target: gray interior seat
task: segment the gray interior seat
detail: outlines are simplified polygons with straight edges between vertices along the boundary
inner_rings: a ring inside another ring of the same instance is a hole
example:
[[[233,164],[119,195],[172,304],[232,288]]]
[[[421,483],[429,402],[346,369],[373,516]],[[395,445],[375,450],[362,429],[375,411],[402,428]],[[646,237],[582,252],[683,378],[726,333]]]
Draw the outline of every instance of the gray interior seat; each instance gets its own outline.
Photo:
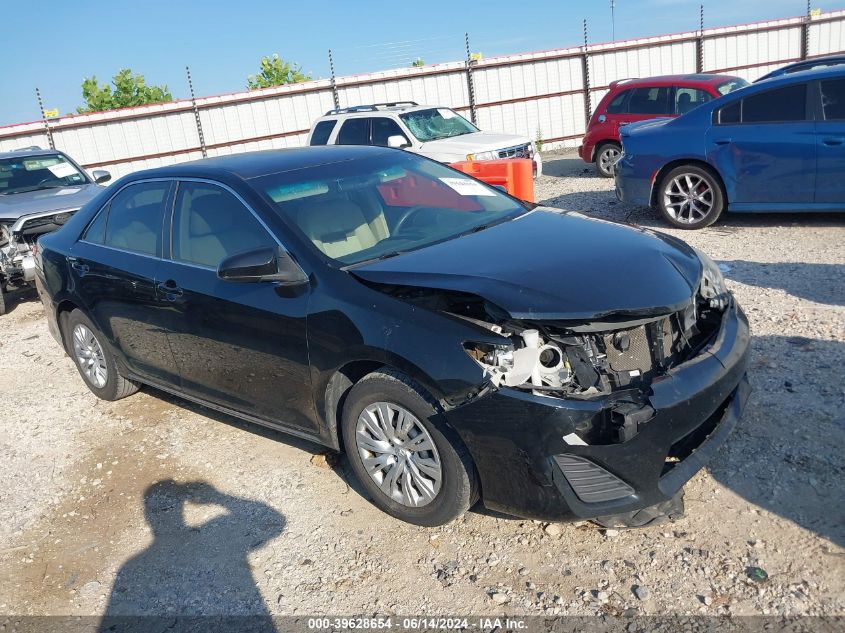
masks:
[[[338,258],[373,247],[389,235],[386,220],[381,209],[369,220],[358,204],[342,198],[336,198],[311,203],[303,206],[298,213],[298,224],[303,231],[322,252],[333,258]]]

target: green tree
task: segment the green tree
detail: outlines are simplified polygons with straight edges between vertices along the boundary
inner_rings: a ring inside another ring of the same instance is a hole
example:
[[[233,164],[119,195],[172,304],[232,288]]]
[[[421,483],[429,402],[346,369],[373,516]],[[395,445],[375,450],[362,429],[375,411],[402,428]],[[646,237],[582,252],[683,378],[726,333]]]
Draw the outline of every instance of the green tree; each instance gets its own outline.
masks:
[[[411,67],[421,67],[425,65],[423,59],[419,57],[411,63]]]
[[[112,85],[98,83],[96,76],[85,78],[82,84],[82,95],[85,100],[85,105],[77,108],[78,113],[96,112],[120,108],[166,102],[172,101],[173,98],[166,85],[160,86],[147,86],[144,76],[140,74],[133,74],[130,69],[121,69],[112,79]]]
[[[300,82],[310,81],[312,78],[311,74],[303,73],[299,64],[286,62],[280,58],[278,54],[273,54],[271,57],[265,56],[260,59],[261,70],[259,74],[255,75],[250,75],[247,80],[248,89],[252,90]]]

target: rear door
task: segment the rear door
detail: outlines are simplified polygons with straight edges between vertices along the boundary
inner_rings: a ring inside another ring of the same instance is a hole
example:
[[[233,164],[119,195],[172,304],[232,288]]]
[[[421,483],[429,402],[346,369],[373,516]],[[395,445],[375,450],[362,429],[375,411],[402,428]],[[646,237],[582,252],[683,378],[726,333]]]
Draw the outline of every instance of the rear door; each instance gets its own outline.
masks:
[[[816,122],[817,160],[817,173],[815,195],[815,203],[823,207],[841,209],[845,208],[845,76],[823,80],[818,83],[821,105],[821,113]]]
[[[78,294],[84,302],[88,314],[112,345],[119,358],[132,373],[152,381],[178,385],[179,377],[163,326],[169,306],[159,300],[155,280],[161,261],[164,211],[170,200],[173,183],[169,180],[153,180],[132,183],[119,190],[101,210],[72,249],[69,264]]]
[[[808,107],[808,84],[800,83],[757,93],[730,103],[716,111],[713,124],[706,133],[706,148],[708,161],[717,168],[725,183],[730,207],[739,210],[771,210],[799,208],[813,204],[816,175],[816,150],[815,125]]]
[[[641,87],[632,89],[626,105],[626,112],[619,114],[616,118],[619,126],[632,122],[668,116],[675,116],[674,103],[674,88],[670,86],[662,86],[658,87]]]
[[[344,120],[336,136],[335,144],[342,145],[370,145],[370,119],[366,117],[354,117]]]
[[[306,314],[309,292],[286,294],[273,283],[242,283],[221,281],[217,275],[218,264],[227,257],[266,246],[278,248],[279,243],[246,204],[228,188],[218,183],[198,180],[182,180],[178,184],[170,229],[169,251],[157,277],[159,291],[169,306],[168,339],[176,359],[184,393],[299,431],[313,434],[317,430],[312,404],[306,332]]]

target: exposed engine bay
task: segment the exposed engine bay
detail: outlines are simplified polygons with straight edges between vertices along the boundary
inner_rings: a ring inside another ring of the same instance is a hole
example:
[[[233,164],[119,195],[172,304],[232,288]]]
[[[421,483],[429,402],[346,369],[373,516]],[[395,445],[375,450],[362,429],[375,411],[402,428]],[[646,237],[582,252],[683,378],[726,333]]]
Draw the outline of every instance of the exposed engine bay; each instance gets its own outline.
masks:
[[[552,322],[535,322],[511,319],[506,312],[477,295],[413,287],[391,287],[388,293],[420,306],[464,319],[509,339],[509,344],[464,343],[466,351],[484,370],[493,388],[510,387],[552,397],[571,398],[586,398],[637,391],[673,367],[699,354],[715,337],[728,299],[726,295],[708,299],[700,295],[680,311],[651,317],[586,323]]]
[[[23,216],[14,220],[0,220],[0,291],[7,292],[23,288],[31,285],[35,275],[35,262],[34,257],[37,239],[44,234],[57,230],[71,217],[74,211],[47,212]],[[3,304],[0,300],[0,309]]]

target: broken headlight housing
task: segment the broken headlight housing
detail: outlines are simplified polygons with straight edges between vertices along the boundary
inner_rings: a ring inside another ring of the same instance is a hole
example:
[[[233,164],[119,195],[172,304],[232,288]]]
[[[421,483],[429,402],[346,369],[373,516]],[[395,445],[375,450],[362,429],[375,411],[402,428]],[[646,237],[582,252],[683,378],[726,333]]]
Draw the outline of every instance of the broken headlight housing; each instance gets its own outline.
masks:
[[[508,371],[514,368],[514,348],[510,345],[495,345],[483,343],[465,343],[464,348],[467,353],[477,362],[484,367],[495,367],[503,371]]]
[[[727,306],[729,299],[729,293],[723,275],[717,264],[710,257],[699,250],[694,249],[702,264],[702,276],[699,287],[699,295],[708,302],[712,308],[723,309]]]

